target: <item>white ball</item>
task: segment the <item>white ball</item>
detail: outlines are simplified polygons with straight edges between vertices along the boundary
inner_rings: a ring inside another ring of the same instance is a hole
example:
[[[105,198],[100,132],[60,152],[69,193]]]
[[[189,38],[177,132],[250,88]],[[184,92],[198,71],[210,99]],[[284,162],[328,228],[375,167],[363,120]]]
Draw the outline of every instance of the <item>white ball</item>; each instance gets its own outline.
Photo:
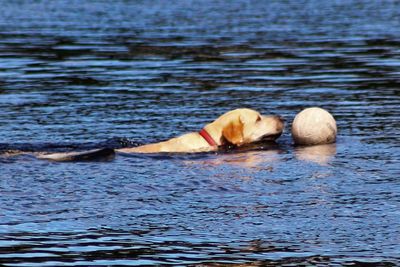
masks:
[[[336,142],[336,137],[337,131],[336,122],[332,115],[327,111],[321,108],[315,107],[304,109],[304,110],[297,114],[292,124],[292,136],[295,144],[304,145],[308,145],[327,144]]]

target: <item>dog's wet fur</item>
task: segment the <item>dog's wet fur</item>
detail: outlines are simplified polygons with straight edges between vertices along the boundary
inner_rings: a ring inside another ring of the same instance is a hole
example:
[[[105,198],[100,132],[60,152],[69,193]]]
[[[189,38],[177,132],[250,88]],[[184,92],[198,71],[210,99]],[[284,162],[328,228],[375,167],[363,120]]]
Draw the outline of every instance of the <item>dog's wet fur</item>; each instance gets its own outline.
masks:
[[[6,156],[10,156],[22,154],[33,154],[39,159],[55,161],[83,161],[113,158],[116,152],[125,154],[150,153],[190,153],[216,151],[228,151],[234,148],[248,148],[263,143],[274,142],[282,134],[284,127],[284,120],[279,116],[274,115],[264,116],[254,110],[242,108],[230,111],[222,115],[212,122],[203,127],[215,141],[215,145],[211,145],[197,132],[190,133],[161,142],[147,144],[141,145],[136,142],[132,142],[127,139],[116,138],[110,139],[102,143],[72,144],[74,143],[60,144],[16,144],[12,145],[0,144],[0,155]]]

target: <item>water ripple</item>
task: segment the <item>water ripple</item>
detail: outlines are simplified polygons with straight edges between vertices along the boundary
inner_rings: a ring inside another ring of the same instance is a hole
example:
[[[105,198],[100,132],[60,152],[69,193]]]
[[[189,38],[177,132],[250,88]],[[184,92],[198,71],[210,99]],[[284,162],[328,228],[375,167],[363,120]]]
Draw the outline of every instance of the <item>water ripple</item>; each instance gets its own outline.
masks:
[[[223,1],[156,1],[150,4],[145,1],[63,1],[49,2],[7,1],[0,10],[0,160],[0,264],[5,266],[108,265],[235,265],[239,266],[292,265],[399,266],[398,210],[400,201],[399,173],[400,39],[399,3],[395,1],[250,1],[233,1],[228,5]],[[58,164],[37,160],[31,155],[9,156],[17,151],[68,151],[101,147],[116,148],[166,139],[188,131],[196,131],[222,113],[238,107],[247,107],[284,116],[289,124],[277,144],[192,155],[118,155],[114,160]],[[334,113],[339,129],[338,143],[332,145],[312,147],[293,147],[290,135],[290,123],[298,111],[309,106],[321,106]]]

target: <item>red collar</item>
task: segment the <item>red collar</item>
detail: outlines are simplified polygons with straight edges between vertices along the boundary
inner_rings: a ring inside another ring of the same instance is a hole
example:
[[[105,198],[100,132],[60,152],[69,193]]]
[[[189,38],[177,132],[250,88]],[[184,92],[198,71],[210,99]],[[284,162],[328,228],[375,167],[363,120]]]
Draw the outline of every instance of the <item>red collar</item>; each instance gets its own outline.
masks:
[[[202,129],[199,133],[207,142],[209,145],[214,146],[218,146],[214,139],[213,139],[205,129]]]

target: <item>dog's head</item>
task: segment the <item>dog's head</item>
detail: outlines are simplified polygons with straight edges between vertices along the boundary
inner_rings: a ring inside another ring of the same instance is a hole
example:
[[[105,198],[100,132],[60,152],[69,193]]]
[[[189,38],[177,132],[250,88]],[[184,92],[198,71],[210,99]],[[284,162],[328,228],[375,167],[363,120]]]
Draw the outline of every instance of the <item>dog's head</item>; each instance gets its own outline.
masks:
[[[226,113],[219,118],[223,126],[222,131],[222,135],[225,140],[230,143],[238,146],[261,141],[272,141],[276,139],[281,135],[284,128],[284,120],[279,116],[272,115],[270,116],[263,116],[257,111],[250,109],[237,109]]]

